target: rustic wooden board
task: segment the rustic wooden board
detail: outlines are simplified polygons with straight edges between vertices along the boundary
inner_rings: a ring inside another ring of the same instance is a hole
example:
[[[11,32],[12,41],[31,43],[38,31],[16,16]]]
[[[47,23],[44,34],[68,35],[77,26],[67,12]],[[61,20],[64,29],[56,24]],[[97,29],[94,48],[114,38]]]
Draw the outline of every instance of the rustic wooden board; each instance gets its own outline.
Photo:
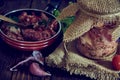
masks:
[[[2,6],[0,6],[0,13],[3,14],[4,14],[12,10],[24,8],[29,8],[30,6],[30,2],[31,4],[32,0],[3,0],[4,2]]]

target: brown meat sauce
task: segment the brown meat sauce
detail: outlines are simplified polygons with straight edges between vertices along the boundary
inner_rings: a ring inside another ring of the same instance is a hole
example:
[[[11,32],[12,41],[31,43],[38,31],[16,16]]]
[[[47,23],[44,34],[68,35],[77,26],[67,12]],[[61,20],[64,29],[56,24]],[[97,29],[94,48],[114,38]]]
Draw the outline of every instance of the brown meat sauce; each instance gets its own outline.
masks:
[[[58,22],[54,19],[49,18],[45,13],[41,13],[41,16],[36,16],[35,13],[30,14],[32,15],[28,14],[26,13],[28,12],[23,12],[18,18],[19,21],[18,22],[26,25],[30,25],[32,26],[28,26],[24,29],[19,28],[20,26],[17,27],[12,25],[8,25],[8,23],[4,23],[1,28],[2,31],[9,37],[17,40],[28,41],[35,41],[44,40],[49,38],[56,34],[56,33],[58,29]]]

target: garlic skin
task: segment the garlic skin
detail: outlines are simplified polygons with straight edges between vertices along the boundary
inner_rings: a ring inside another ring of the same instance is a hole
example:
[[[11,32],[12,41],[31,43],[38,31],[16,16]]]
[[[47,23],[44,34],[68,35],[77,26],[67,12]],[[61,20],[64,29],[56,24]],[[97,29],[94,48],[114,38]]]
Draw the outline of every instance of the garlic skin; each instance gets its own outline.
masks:
[[[39,63],[40,64],[44,65],[44,59],[41,52],[39,51],[33,51],[32,55],[26,58],[26,59],[19,62],[17,64],[10,68],[10,71],[18,71],[17,67],[24,64],[24,63],[28,63],[26,62],[33,60],[31,61],[35,61]]]
[[[51,74],[46,72],[40,68],[39,64],[34,62],[30,65],[29,72],[30,70],[31,74],[38,76],[51,76]]]
[[[39,64],[41,64],[43,67],[44,63],[44,57],[43,57],[41,52],[39,51],[33,51],[32,55],[26,58],[26,59],[19,62],[14,66],[11,68],[10,67],[10,71],[18,71],[18,66],[22,65],[29,62],[29,61],[33,61],[29,66],[29,70],[31,74],[38,76],[51,76],[51,74],[46,72],[40,68]]]

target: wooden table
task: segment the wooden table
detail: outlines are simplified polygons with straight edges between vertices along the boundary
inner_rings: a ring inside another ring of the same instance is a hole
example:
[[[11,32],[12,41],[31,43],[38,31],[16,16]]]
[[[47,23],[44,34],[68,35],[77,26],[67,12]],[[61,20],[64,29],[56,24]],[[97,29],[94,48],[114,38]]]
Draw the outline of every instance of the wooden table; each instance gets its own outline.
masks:
[[[41,77],[35,76],[31,74],[30,73],[27,66],[22,67],[20,71],[15,72],[11,72],[9,69],[18,62],[25,59],[26,57],[30,56],[32,52],[28,51],[23,51],[15,49],[8,45],[0,38],[0,80],[91,80],[91,79],[84,76],[75,75],[71,75],[67,72],[62,70],[53,68],[46,66],[45,65],[45,69],[51,73],[52,73],[52,76],[50,77]],[[45,9],[46,5],[47,4],[49,0],[3,0],[5,2],[1,2],[3,1],[1,0],[0,1],[0,14],[4,14],[10,11],[15,9],[28,8]],[[61,10],[62,9],[69,4],[68,3],[69,0],[62,0],[62,4],[61,4],[59,9]]]

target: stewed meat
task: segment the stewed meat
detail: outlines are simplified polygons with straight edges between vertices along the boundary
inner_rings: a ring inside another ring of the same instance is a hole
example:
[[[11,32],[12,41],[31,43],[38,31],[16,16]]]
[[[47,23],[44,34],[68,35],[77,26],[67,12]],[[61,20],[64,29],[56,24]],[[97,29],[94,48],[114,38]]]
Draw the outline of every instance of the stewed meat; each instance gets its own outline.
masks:
[[[18,18],[18,22],[23,24],[25,25],[29,25],[25,27],[27,28],[22,29],[24,28],[20,28],[20,26],[14,26],[10,24],[6,23],[3,24],[1,28],[1,29],[8,37],[18,40],[31,41],[35,41],[44,40],[49,38],[56,34],[56,33],[58,29],[57,24],[58,26],[58,22],[53,18],[49,17],[44,13],[39,14],[41,15],[36,15],[33,11],[32,14],[28,14],[27,12],[23,12],[22,14],[17,17]]]

